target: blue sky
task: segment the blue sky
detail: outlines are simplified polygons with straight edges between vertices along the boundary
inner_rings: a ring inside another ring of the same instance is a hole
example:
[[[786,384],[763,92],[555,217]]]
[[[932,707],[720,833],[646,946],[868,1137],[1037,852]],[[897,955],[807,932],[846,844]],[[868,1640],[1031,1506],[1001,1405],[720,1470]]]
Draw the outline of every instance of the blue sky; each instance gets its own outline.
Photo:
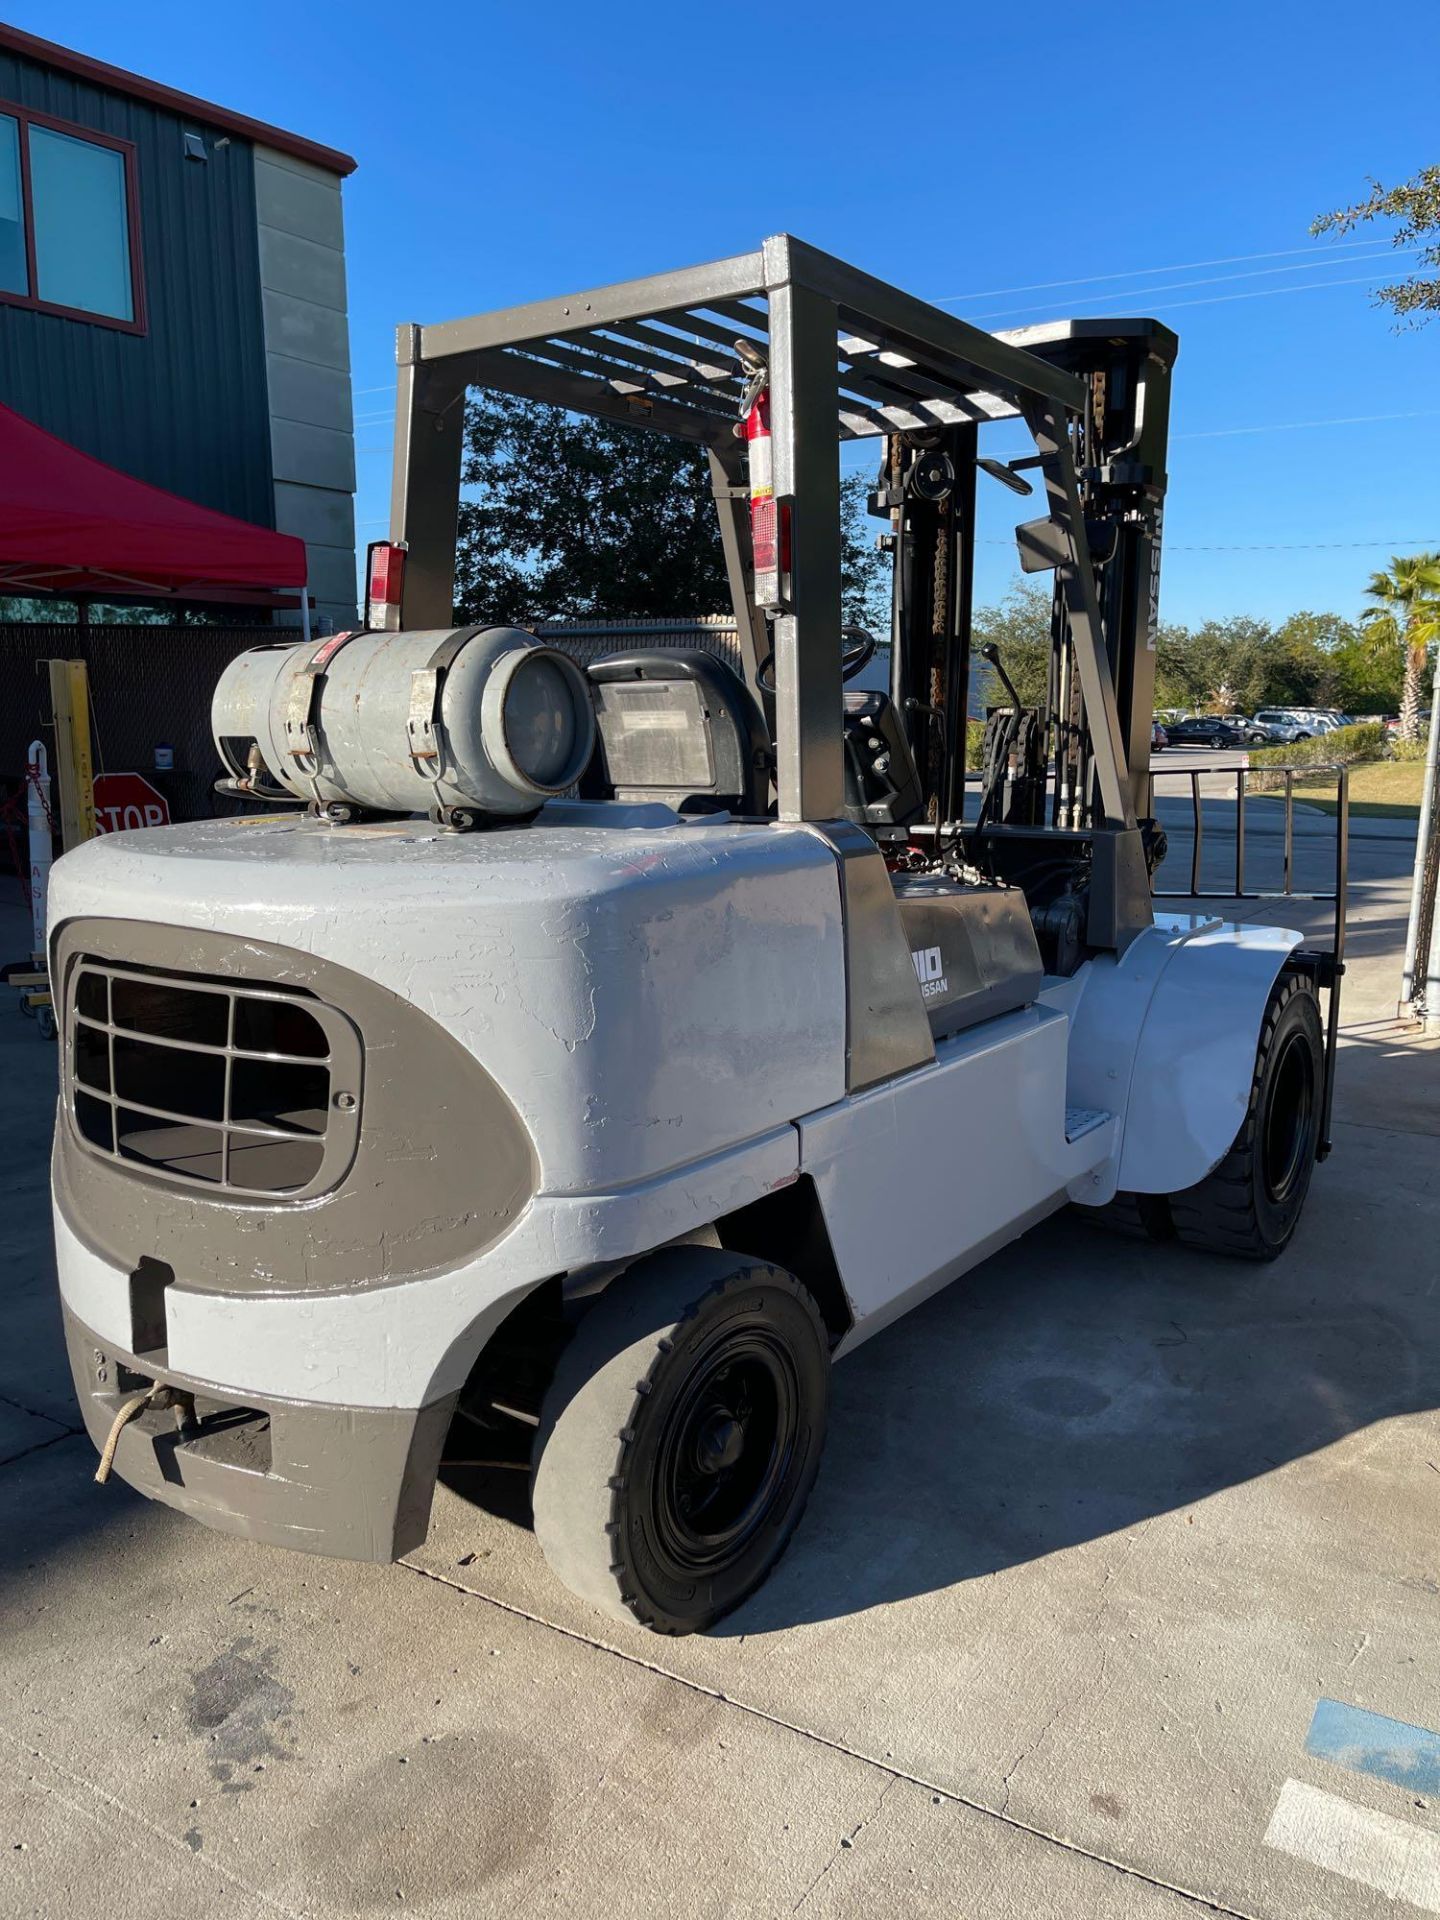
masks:
[[[1338,246],[1307,239],[1313,215],[1440,160],[1421,51],[1433,44],[1434,5],[1251,4],[892,8],[836,4],[702,9],[648,6],[325,3],[46,0],[7,9],[14,24],[355,153],[346,206],[362,542],[385,531],[395,323],[438,320],[747,249],[784,228],[993,328],[1075,313],[1151,312],[1179,331],[1162,613],[1169,619],[1358,606],[1365,577],[1395,546],[1440,545],[1440,327],[1397,334],[1368,289],[1404,264],[1375,240]],[[992,488],[977,590],[996,598],[1010,581],[1011,498]],[[1417,95],[1406,97],[1404,49],[1415,50]]]

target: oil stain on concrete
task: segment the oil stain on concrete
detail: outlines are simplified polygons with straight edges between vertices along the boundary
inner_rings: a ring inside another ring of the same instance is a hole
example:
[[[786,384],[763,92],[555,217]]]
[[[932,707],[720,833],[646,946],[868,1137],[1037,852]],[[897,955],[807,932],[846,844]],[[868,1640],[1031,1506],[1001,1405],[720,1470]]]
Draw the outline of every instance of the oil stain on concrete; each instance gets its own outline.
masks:
[[[294,1743],[284,1744],[294,1711],[294,1692],[273,1671],[278,1649],[271,1647],[257,1650],[254,1639],[242,1637],[191,1676],[191,1692],[185,1708],[190,1731],[209,1745],[209,1772],[221,1785],[221,1792],[238,1793],[251,1790],[270,1761],[290,1759]]]
[[[447,1735],[367,1764],[330,1795],[302,1846],[307,1878],[328,1904],[351,1913],[443,1903],[468,1903],[494,1884],[533,1867],[534,1856],[545,1851],[554,1789],[549,1765],[537,1746],[491,1728],[474,1735]]]

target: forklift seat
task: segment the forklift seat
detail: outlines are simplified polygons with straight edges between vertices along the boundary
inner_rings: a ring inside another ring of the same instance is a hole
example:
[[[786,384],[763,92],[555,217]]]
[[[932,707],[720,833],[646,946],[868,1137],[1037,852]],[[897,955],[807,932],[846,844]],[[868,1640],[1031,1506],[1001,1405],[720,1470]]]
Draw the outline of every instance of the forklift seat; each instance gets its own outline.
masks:
[[[767,811],[771,754],[764,719],[752,694],[733,669],[702,649],[653,649],[614,656],[592,663],[587,670],[594,690],[599,734],[596,758],[582,790],[589,798],[604,794],[622,801],[661,801],[684,813],[731,812],[750,816]]]

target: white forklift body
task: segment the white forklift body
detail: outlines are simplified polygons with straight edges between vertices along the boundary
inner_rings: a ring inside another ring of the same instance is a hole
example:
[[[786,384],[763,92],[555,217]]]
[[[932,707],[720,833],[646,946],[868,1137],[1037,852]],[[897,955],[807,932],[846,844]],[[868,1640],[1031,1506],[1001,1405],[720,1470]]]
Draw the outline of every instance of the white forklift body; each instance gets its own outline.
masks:
[[[447,630],[450,518],[416,519],[433,447],[413,424],[424,352],[402,378],[396,533],[408,538],[422,633],[379,606],[365,635],[253,657],[217,699],[217,739],[242,797],[312,797],[310,816],[239,817],[95,840],[57,863],[49,895],[65,1063],[54,1175],[59,1276],[76,1385],[92,1435],[133,1485],[212,1524],[274,1543],[387,1560],[419,1544],[453,1415],[532,1435],[536,1530],[561,1576],[598,1605],[671,1632],[706,1625],[756,1586],[789,1539],[819,1463],[826,1364],[1065,1203],[1138,1205],[1149,1229],[1215,1243],[1210,1179],[1228,1180],[1219,1243],[1265,1257],[1288,1240],[1322,1138],[1328,1092],[1313,985],[1338,979],[1295,957],[1298,934],[1150,909],[1158,835],[1133,804],[1148,760],[1151,688],[1133,660],[1152,628],[1130,589],[1096,595],[1098,479],[1080,527],[1073,440],[1099,450],[1092,384],[898,296],[906,369],[924,365],[922,320],[937,330],[930,380],[954,413],[943,449],[951,492],[936,502],[935,436],[897,423],[881,371],[845,372],[847,301],[882,311],[878,285],[788,241],[768,290],[774,402],[833,421],[834,393],[796,405],[840,334],[842,373],[886,430],[900,631],[894,701],[841,710],[839,621],[803,626],[805,580],[818,598],[835,541],[793,494],[794,564],[756,611],[764,522],[746,527],[731,447],[708,438],[752,656],[744,698],[707,669],[638,655],[594,669],[601,790],[550,797],[590,761],[585,679],[505,629]],[[969,614],[955,579],[915,623],[914,583],[973,534],[963,506],[982,376],[1030,411],[1052,500],[1050,559],[1057,572],[1057,656],[1073,726],[1036,797],[1005,716],[979,822],[960,822],[965,770],[928,753],[964,694]],[[1163,479],[1136,470],[1110,481],[1131,546],[1102,564],[1153,582]],[[834,481],[795,420],[777,460],[786,492],[810,472],[827,513]],[[494,327],[451,373],[527,391],[534,359],[501,367]],[[624,318],[681,304],[673,277],[615,291],[618,342],[646,332]],[[802,352],[792,311],[806,273],[833,296]],[[690,303],[750,327],[760,311],[695,285]],[[568,348],[551,398],[582,404]],[[742,354],[747,422],[766,389]],[[410,791],[434,793],[430,815],[395,816]],[[733,764],[732,791],[705,791],[702,774]],[[466,752],[448,747],[465,685]],[[921,640],[944,627],[947,647],[926,666]],[[326,730],[326,671],[345,691]]]

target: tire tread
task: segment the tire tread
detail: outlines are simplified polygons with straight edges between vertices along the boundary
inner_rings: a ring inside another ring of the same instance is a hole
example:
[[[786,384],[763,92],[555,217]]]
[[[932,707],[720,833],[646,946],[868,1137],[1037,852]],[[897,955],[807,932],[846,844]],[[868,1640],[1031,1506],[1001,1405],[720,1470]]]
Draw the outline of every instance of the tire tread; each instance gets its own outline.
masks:
[[[633,1591],[618,1509],[635,1440],[634,1406],[653,1391],[657,1372],[675,1348],[680,1331],[739,1278],[751,1285],[758,1272],[806,1312],[823,1352],[830,1345],[817,1303],[801,1281],[765,1260],[689,1245],[642,1258],[585,1317],[557,1364],[535,1439],[532,1491],[536,1532],[548,1563],[565,1585],[606,1616],[670,1636],[693,1630],[656,1615],[652,1603]],[[811,1490],[806,1486],[788,1517],[787,1538],[802,1518]],[[550,1450],[560,1434],[559,1459]]]
[[[1268,1001],[1262,1022],[1245,1119],[1228,1153],[1203,1181],[1167,1198],[1176,1236],[1185,1243],[1236,1258],[1259,1262],[1275,1259],[1289,1241],[1289,1231],[1278,1246],[1265,1235],[1255,1201],[1255,1164],[1260,1095],[1267,1063],[1288,1006],[1301,994],[1314,1001],[1314,990],[1305,976],[1287,968]]]

